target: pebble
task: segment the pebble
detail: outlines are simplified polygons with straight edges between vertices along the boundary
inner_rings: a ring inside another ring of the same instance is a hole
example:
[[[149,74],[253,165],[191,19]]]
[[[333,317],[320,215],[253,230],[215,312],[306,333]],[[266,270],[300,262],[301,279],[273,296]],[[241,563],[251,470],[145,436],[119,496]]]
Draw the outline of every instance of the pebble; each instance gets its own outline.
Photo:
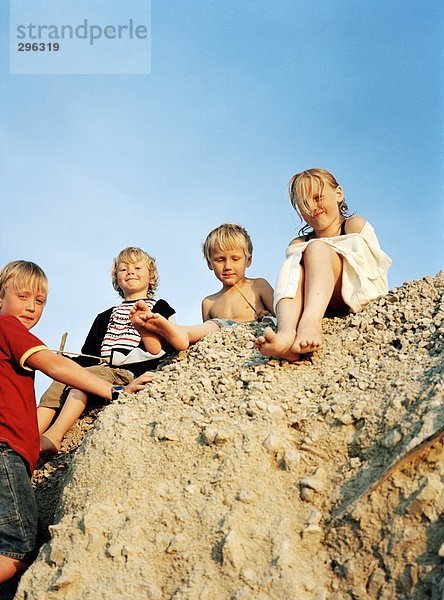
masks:
[[[313,476],[300,480],[300,486],[303,488],[309,488],[313,490],[318,493],[324,491],[326,487],[326,474],[325,470],[321,467],[319,467]]]
[[[241,502],[245,504],[250,504],[254,503],[256,498],[256,494],[251,490],[241,490],[237,495],[237,499]]]
[[[309,524],[303,529],[302,533],[303,535],[310,534],[308,535],[316,534],[320,534],[322,533],[322,529],[319,525],[315,524]]]
[[[298,467],[301,460],[301,453],[294,449],[285,450],[283,457],[283,462],[284,468],[290,471],[294,470]]]
[[[282,438],[279,436],[273,433],[271,433],[263,442],[263,447],[272,452],[278,452],[282,447]]]
[[[305,502],[312,502],[313,499],[315,495],[315,491],[312,489],[308,487],[302,486],[304,487],[301,487],[300,495],[301,499]]]
[[[344,425],[350,425],[354,423],[354,418],[348,413],[344,413],[337,417],[338,422],[339,422]]]
[[[382,446],[388,449],[397,446],[402,439],[402,434],[397,429],[393,429],[395,430],[390,431],[383,439],[381,443]]]

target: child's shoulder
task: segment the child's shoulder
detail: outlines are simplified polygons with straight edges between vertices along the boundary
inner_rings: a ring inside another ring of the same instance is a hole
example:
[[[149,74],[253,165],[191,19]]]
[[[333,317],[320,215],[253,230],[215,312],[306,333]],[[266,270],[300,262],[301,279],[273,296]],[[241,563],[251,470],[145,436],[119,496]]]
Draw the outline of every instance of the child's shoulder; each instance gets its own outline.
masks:
[[[223,290],[219,290],[219,291],[213,294],[211,294],[203,298],[202,303],[211,303],[218,299],[222,294],[223,292]]]
[[[204,299],[205,300],[214,300],[218,298],[223,294],[224,290],[223,288],[212,294],[207,295]]]
[[[250,283],[250,285],[254,288],[262,287],[270,285],[268,281],[264,278],[258,277],[260,278],[248,278],[246,281]]]
[[[4,330],[10,331],[19,330],[25,333],[29,333],[29,332],[16,316],[6,313],[2,313],[0,316],[0,324]]]
[[[289,242],[289,246],[300,244],[306,241],[306,236],[300,236],[298,237],[293,239]]]
[[[346,219],[345,224],[345,234],[354,233],[360,233],[367,222],[365,218],[357,215],[354,215]]]

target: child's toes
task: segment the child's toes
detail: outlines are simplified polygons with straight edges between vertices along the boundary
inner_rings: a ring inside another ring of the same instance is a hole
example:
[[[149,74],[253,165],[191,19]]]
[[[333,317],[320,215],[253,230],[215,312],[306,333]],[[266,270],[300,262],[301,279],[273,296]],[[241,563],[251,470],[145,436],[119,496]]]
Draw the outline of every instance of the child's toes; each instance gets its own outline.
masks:
[[[264,336],[260,336],[257,338],[256,339],[254,344],[256,348],[258,348],[262,346],[265,342],[266,340]]]

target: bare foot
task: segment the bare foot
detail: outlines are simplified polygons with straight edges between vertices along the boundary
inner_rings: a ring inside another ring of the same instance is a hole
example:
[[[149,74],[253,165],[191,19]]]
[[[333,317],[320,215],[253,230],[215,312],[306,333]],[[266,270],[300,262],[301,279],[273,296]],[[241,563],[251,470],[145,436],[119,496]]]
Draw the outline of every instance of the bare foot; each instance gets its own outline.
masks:
[[[186,327],[173,323],[158,313],[152,313],[149,309],[142,312],[136,311],[131,317],[131,321],[134,327],[143,338],[148,335],[154,333],[163,338],[177,350],[186,350],[189,346],[189,336]]]
[[[147,309],[148,310],[135,312],[131,315],[130,319],[133,325],[136,329],[141,328],[145,328],[150,334],[153,330],[153,325],[146,326],[148,321],[150,322],[155,320],[161,318],[161,314],[151,312],[151,310]]]
[[[157,313],[153,313],[148,306],[143,300],[138,300],[133,306],[130,313],[130,319],[133,325],[136,323],[142,325],[149,319],[155,318],[158,316]]]
[[[297,328],[296,339],[291,347],[292,351],[299,353],[310,353],[319,350],[322,345],[322,337],[321,322],[317,319],[312,319],[303,315]]]
[[[293,362],[297,362],[300,358],[299,354],[293,350],[292,345],[294,341],[294,336],[283,332],[276,333],[268,326],[264,331],[263,336],[256,338],[255,347],[263,356],[271,356],[281,358]]]
[[[46,435],[40,435],[40,452],[50,454],[56,454],[60,451],[61,445],[61,440],[54,440]]]

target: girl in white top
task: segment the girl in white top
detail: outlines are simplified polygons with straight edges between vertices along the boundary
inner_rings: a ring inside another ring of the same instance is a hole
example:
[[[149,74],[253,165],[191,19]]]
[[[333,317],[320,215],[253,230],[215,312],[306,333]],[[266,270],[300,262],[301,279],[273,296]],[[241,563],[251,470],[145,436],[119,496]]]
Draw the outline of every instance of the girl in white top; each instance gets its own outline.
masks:
[[[372,226],[362,217],[349,215],[342,188],[331,173],[322,169],[309,169],[293,176],[289,183],[290,202],[306,225],[300,231],[301,236],[292,240],[286,252],[287,257],[280,270],[275,289],[274,302],[277,319],[277,333],[268,327],[256,341],[256,347],[263,355],[279,357],[294,362],[300,359],[300,355],[318,350],[322,344],[321,321],[324,316],[343,316],[350,311],[357,312],[367,303],[388,291],[387,272],[392,260],[381,250]]]

